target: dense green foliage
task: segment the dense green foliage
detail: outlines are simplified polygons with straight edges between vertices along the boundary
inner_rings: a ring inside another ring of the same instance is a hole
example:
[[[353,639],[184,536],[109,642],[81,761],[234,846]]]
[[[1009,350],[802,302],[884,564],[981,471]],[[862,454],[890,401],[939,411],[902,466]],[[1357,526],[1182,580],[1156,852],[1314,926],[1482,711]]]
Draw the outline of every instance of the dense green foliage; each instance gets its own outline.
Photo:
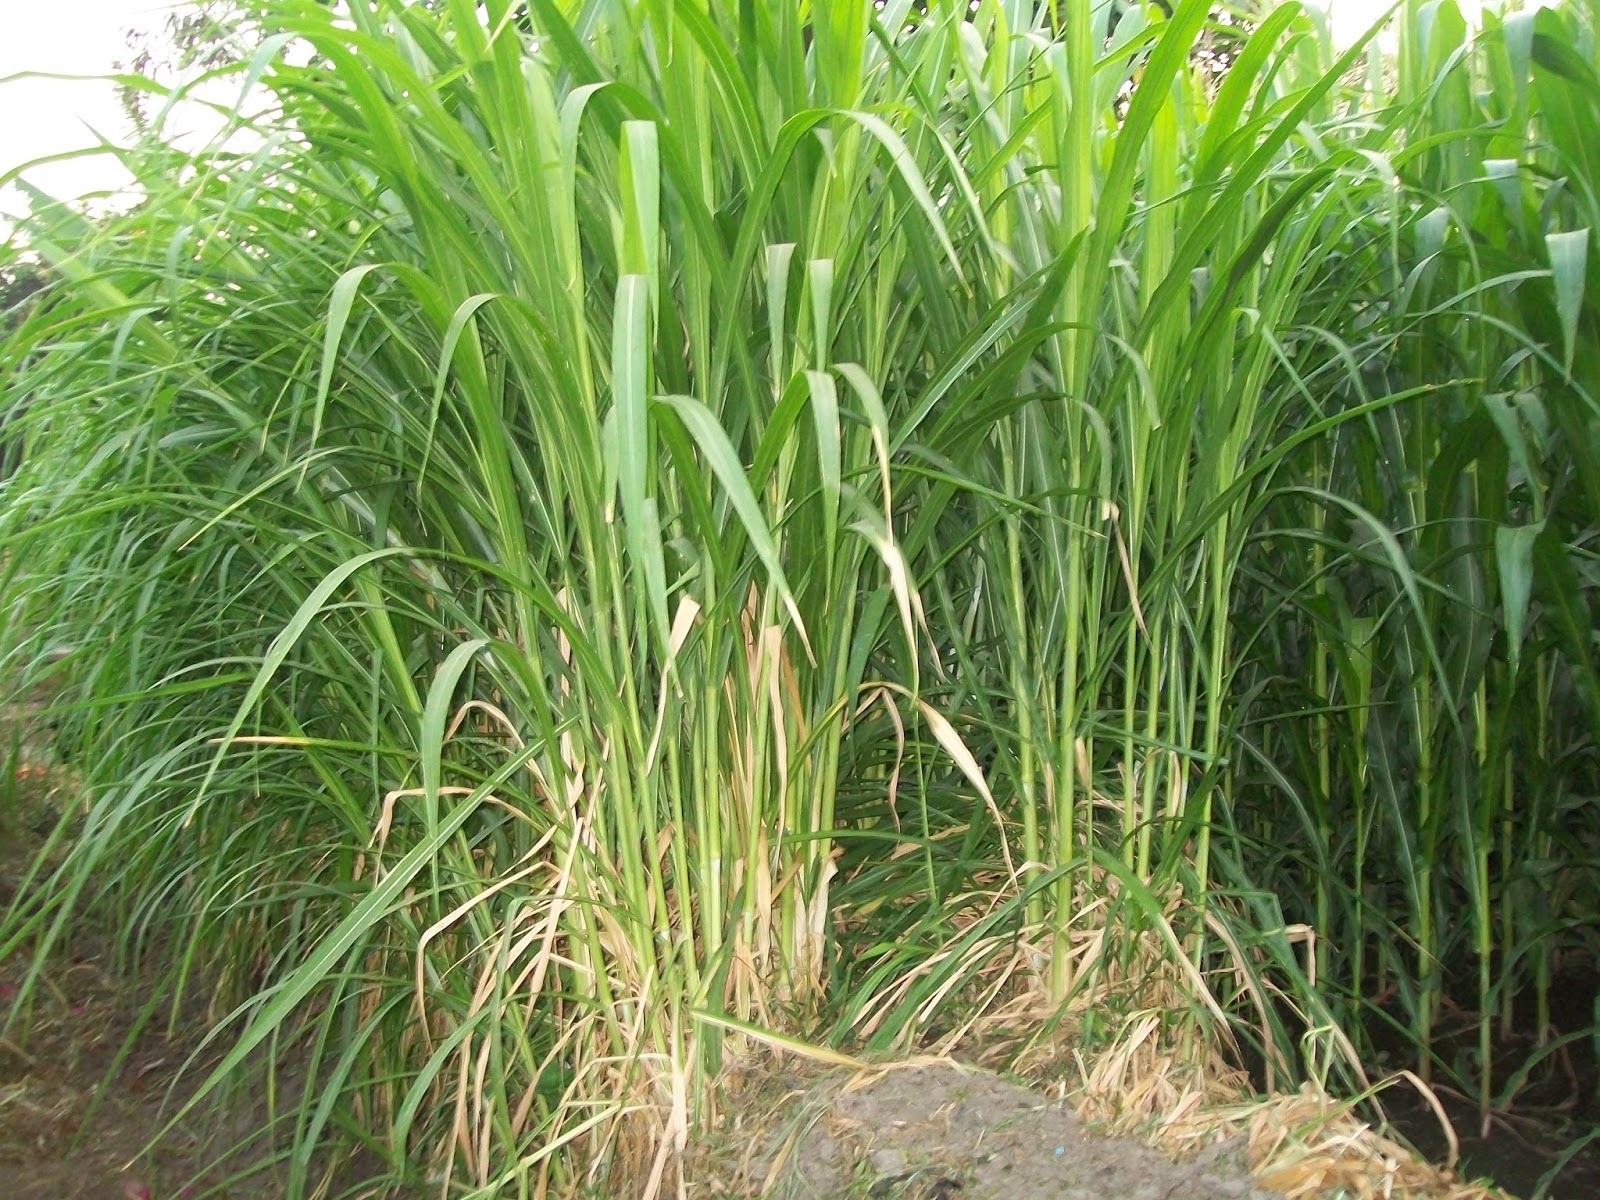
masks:
[[[1492,1014],[1594,941],[1596,718],[1597,294],[1600,62],[1590,6],[1496,17],[1473,39],[1451,3],[1406,6],[1393,59],[1364,42],[1339,57],[1297,4],[1224,25],[1203,1],[1120,12],[1023,0],[734,3],[730,0],[377,1],[342,16],[313,0],[263,2],[261,52],[222,73],[275,101],[201,155],[147,140],[127,156],[149,200],[97,226],[43,200],[24,237],[58,280],[3,345],[9,402],[26,395],[27,461],[0,494],[8,674],[20,679],[69,654],[59,733],[88,789],[72,852],[0,923],[0,951],[69,931],[81,898],[106,907],[131,955],[154,943],[217,989],[243,1057],[303,1029],[327,1064],[295,1121],[303,1151],[335,1120],[364,1123],[397,1172],[428,1160],[484,1195],[546,1175],[566,1187],[623,1164],[658,1182],[733,1042],[794,1037],[878,1050],[959,1039],[978,1023],[1066,1014],[1079,1039],[1117,1037],[1133,1009],[1159,1003],[1166,1032],[1233,1030],[1269,1063],[1324,1073],[1388,987],[1424,1061],[1447,994]],[[1192,51],[1201,40],[1236,57],[1220,80]]]

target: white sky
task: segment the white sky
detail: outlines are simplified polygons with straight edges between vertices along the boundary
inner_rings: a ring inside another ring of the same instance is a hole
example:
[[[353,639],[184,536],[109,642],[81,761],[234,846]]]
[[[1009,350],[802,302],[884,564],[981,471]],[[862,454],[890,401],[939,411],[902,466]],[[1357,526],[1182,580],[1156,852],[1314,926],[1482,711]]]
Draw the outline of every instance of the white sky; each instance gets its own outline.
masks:
[[[24,71],[93,75],[111,72],[117,59],[127,54],[123,31],[130,27],[159,28],[174,0],[0,0],[0,79]],[[79,82],[27,79],[0,84],[0,175],[40,157],[95,145],[95,130],[116,142],[126,138],[129,132],[112,84],[104,81]],[[127,180],[111,157],[98,155],[71,162],[42,166],[27,172],[29,181],[60,198],[72,198],[121,186]],[[1365,27],[1385,5],[1385,0],[1321,0],[1333,8],[1336,34],[1347,37]],[[23,201],[14,189],[0,190],[0,214],[17,212]],[[1462,5],[1476,10],[1478,0]]]
[[[117,60],[128,53],[123,32],[130,27],[159,28],[173,0],[0,0],[0,79],[25,71],[98,76],[112,71]],[[124,141],[130,133],[111,82],[23,79],[0,84],[0,176],[39,157],[96,145],[96,131],[113,141]],[[48,165],[28,172],[29,181],[55,195],[71,198],[123,185],[127,178],[110,156],[98,155],[72,162]],[[13,213],[24,203],[13,188],[0,193],[0,211]]]

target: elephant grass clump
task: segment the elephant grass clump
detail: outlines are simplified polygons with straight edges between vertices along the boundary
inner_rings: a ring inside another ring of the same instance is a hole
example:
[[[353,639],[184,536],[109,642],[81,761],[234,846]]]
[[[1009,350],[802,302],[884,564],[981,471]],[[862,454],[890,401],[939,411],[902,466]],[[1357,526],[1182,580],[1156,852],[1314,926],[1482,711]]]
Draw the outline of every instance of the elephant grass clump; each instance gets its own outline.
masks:
[[[0,670],[20,685],[57,671],[54,742],[82,776],[84,803],[0,924],[0,953],[48,953],[94,912],[129,960],[164,955],[174,999],[203,989],[233,1046],[210,1079],[293,1049],[317,1071],[296,1117],[290,1188],[305,1191],[312,1149],[343,1128],[390,1169],[480,1196],[677,1185],[689,1136],[714,1118],[716,1078],[759,1047],[835,1060],[932,1048],[1044,1071],[1066,1043],[1171,1079],[1139,1114],[1199,1088],[1224,1051],[1268,1082],[1356,1083],[1375,1021],[1408,1030],[1422,1077],[1449,1068],[1434,1031],[1447,1002],[1471,1004],[1481,1027],[1474,1089],[1492,1106],[1492,1025],[1594,943],[1594,834],[1576,816],[1596,785],[1596,259],[1600,92],[1592,5],[1486,15],[1474,32],[1450,2],[1400,5],[1393,54],[1372,34],[1337,52],[1314,10],[953,0],[251,1],[258,52],[185,86],[238,88],[224,131],[197,152],[152,134],[122,153],[141,198],[94,221],[39,194],[9,253],[48,280],[0,341],[9,437],[27,449],[0,489]]]

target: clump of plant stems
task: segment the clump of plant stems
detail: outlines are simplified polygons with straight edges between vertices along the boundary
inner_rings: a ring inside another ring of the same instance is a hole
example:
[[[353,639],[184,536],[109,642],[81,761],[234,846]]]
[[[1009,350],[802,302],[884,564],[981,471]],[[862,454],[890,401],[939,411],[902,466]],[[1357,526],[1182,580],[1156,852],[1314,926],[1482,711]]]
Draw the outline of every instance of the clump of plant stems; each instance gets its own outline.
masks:
[[[0,492],[5,672],[21,681],[67,654],[56,735],[84,777],[72,852],[0,920],[0,952],[59,944],[91,905],[133,957],[157,941],[174,960],[174,994],[204,979],[235,1046],[215,1075],[299,1038],[319,1070],[296,1117],[294,1186],[335,1121],[358,1128],[399,1178],[424,1167],[472,1196],[671,1182],[719,1069],[753,1043],[880,1052],[961,1040],[1002,1012],[1092,1043],[1118,1036],[1156,978],[1166,1042],[1210,1046],[1228,1033],[1279,1073],[1340,1071],[1376,1013],[1407,1031],[1426,1073],[1447,998],[1481,1021],[1476,1063],[1447,1063],[1493,1104],[1494,1021],[1593,945],[1596,676],[1596,209],[1600,106],[1593,6],[1487,14],[1476,32],[1449,1],[1400,5],[1393,53],[1373,35],[1336,52],[1314,11],[958,0],[450,0],[260,1],[260,52],[193,85],[243,88],[223,135],[196,153],[153,135],[122,154],[143,195],[126,213],[92,221],[41,196],[16,238],[51,281],[1,345],[6,405],[28,451]]]

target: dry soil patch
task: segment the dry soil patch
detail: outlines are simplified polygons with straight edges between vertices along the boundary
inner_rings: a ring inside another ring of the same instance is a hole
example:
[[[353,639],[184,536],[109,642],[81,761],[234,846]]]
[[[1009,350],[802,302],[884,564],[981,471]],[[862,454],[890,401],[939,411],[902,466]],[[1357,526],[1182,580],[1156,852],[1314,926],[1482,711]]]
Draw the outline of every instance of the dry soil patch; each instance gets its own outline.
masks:
[[[1137,1141],[1096,1135],[1061,1103],[989,1073],[942,1064],[911,1064],[841,1079],[836,1077],[790,1094],[785,1130],[752,1154],[734,1188],[773,1186],[773,1195],[791,1200],[1021,1200],[1274,1200],[1276,1194],[1255,1187],[1238,1144],[1222,1144],[1194,1161],[1179,1164]]]

